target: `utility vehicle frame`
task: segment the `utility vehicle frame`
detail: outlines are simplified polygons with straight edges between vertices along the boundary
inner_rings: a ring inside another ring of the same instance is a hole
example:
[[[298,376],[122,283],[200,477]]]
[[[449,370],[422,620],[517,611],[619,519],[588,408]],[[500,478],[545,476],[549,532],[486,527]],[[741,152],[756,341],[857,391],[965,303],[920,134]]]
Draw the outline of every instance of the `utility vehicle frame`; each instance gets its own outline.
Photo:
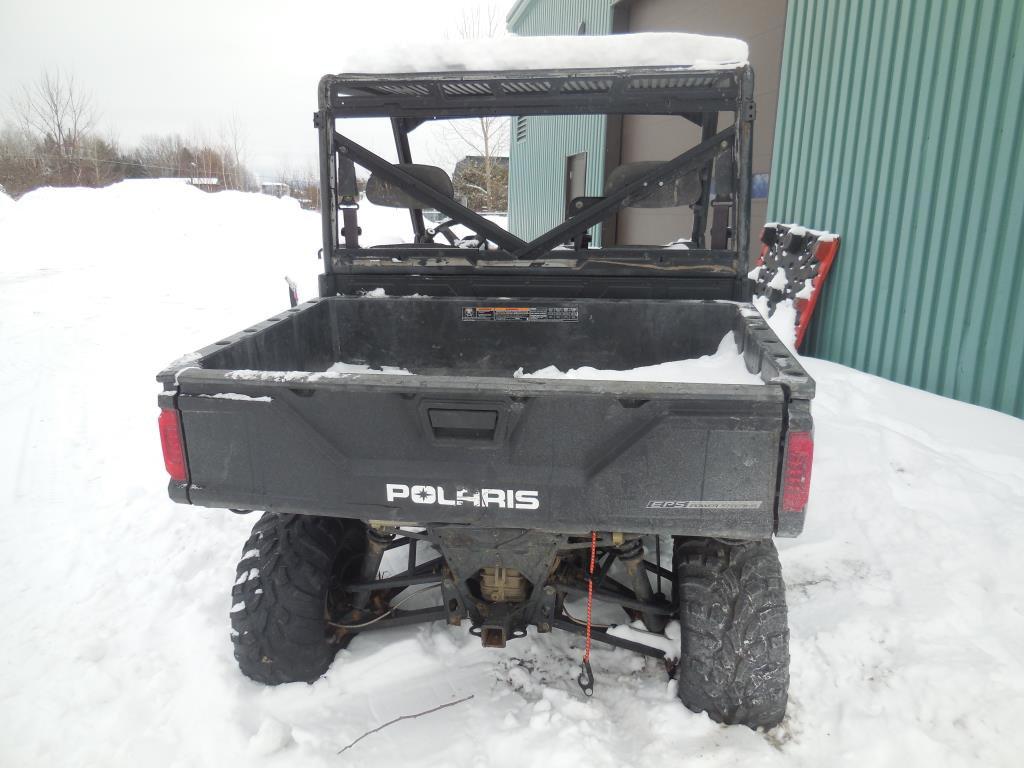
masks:
[[[565,605],[577,597],[616,605],[657,634],[674,618],[681,622],[680,698],[721,721],[773,727],[784,715],[788,683],[788,628],[780,568],[771,535],[797,535],[803,526],[810,473],[814,383],[750,305],[747,278],[754,73],[744,67],[703,70],[681,67],[337,75],[321,79],[315,125],[319,132],[323,241],[320,297],[246,329],[164,369],[160,427],[175,502],[266,511],[243,550],[232,613],[236,657],[246,675],[270,684],[319,678],[341,647],[360,633],[426,621],[467,622],[485,645],[500,647],[529,630],[575,632],[595,641],[661,659],[665,652],[573,615]],[[412,163],[409,134],[428,121],[486,116],[530,117],[557,115],[672,115],[700,127],[698,143],[668,161],[626,164],[609,173],[604,194],[570,199],[563,222],[535,238],[524,240],[456,201],[445,172]],[[543,367],[543,361],[621,369],[710,353],[729,332],[761,386],[515,379],[516,365]],[[623,209],[642,206],[690,208],[693,217],[687,247],[592,245],[590,231]],[[367,200],[409,209],[412,243],[367,248],[360,243],[358,167],[368,170]],[[338,121],[352,116],[390,119],[398,163],[387,161],[341,132]],[[330,374],[331,363],[343,359],[408,368],[418,376]],[[402,608],[423,589],[440,589],[437,606]],[[436,210],[450,219],[429,228],[423,210]],[[589,696],[594,685],[588,662],[579,682]],[[401,547],[401,568],[382,576],[382,562],[395,562]],[[456,238],[455,223],[473,234]],[[364,295],[382,287],[386,299]]]

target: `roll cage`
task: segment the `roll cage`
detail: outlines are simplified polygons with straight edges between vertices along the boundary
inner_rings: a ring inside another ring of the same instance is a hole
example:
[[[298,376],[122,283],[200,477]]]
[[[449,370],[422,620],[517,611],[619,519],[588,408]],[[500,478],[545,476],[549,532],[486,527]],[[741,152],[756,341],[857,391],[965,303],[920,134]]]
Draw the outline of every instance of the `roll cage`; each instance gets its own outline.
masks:
[[[313,120],[319,132],[324,271],[319,285],[322,297],[380,286],[395,294],[525,296],[628,296],[747,299],[752,133],[754,114],[752,69],[745,66],[732,69],[698,70],[676,67],[638,67],[607,69],[328,75],[319,82],[319,108]],[[638,169],[602,195],[570,200],[564,222],[526,242],[411,173],[410,133],[428,120],[489,116],[600,115],[678,115],[701,128],[700,141],[674,158]],[[693,226],[687,249],[650,245],[590,247],[585,232],[624,208],[638,205],[689,172],[699,177],[699,192],[691,204]],[[410,209],[413,242],[406,245],[367,248],[360,245],[356,165],[416,197],[424,207]],[[336,130],[336,120],[347,117],[384,117],[390,119],[399,163],[391,163]],[[477,234],[479,249],[433,243],[422,212],[429,206]],[[734,114],[732,125],[718,129],[720,112]]]

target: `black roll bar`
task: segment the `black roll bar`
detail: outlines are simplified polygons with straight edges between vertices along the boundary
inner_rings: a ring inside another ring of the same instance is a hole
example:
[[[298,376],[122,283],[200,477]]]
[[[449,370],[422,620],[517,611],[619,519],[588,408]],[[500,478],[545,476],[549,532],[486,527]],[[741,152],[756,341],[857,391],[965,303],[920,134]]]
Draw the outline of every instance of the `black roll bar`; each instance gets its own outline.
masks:
[[[626,203],[641,200],[657,191],[657,184],[705,164],[716,155],[731,148],[735,131],[734,127],[730,126],[654,169],[586,208],[582,212],[531,241],[514,253],[517,258],[526,258],[556,246],[603,220],[611,213],[623,207]]]
[[[431,244],[422,210],[429,206],[464,225],[499,249],[486,251],[487,263],[508,261],[523,269],[521,262],[529,261],[543,271],[542,259],[556,257],[549,251],[581,235],[625,206],[656,191],[656,185],[696,169],[701,173],[702,195],[694,205],[690,247],[708,256],[734,259],[732,299],[750,298],[745,280],[750,218],[750,180],[754,111],[752,70],[745,65],[731,69],[706,71],[675,67],[635,67],[610,70],[428,73],[327,76],[321,80],[315,125],[319,128],[325,275],[321,290],[332,292],[337,271],[357,269],[357,261],[372,253],[358,244],[357,203],[340,185],[350,176],[353,162],[414,194],[424,207],[409,210],[415,243],[408,251],[430,250],[440,258],[460,256],[475,265],[477,259],[461,247]],[[412,162],[407,135],[421,124],[437,118],[560,114],[672,114],[701,127],[701,142],[634,181],[602,197],[587,198],[585,207],[547,232],[527,242],[403,170],[401,165]],[[730,248],[703,249],[709,219],[711,167],[716,155],[732,152],[732,200],[719,201],[731,206]],[[393,164],[335,130],[336,118],[380,116],[390,118],[399,164]],[[636,275],[646,277],[660,270],[667,275],[674,269],[665,250],[649,246],[643,263],[635,266]],[[622,247],[587,248],[583,245],[571,253],[578,263],[613,260],[622,256]],[[734,123],[718,132],[718,112],[734,113]],[[421,257],[420,269],[435,268]]]

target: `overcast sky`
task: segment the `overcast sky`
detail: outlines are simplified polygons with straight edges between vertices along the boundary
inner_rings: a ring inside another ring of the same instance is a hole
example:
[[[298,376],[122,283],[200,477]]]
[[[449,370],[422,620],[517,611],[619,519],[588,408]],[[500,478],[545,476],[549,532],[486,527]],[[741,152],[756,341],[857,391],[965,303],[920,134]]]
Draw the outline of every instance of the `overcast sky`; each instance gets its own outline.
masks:
[[[49,68],[73,74],[78,84],[91,93],[103,131],[128,146],[147,134],[175,132],[216,141],[233,115],[242,124],[249,166],[268,179],[281,168],[315,168],[316,135],[312,127],[317,82],[323,74],[336,72],[346,47],[371,45],[400,46],[407,41],[438,39],[449,33],[464,10],[487,4],[481,0],[221,0],[45,0],[0,0],[0,122],[10,117],[10,97]],[[350,130],[353,136],[382,150],[389,130],[384,122],[379,129],[363,125]],[[513,0],[493,0],[502,21]]]

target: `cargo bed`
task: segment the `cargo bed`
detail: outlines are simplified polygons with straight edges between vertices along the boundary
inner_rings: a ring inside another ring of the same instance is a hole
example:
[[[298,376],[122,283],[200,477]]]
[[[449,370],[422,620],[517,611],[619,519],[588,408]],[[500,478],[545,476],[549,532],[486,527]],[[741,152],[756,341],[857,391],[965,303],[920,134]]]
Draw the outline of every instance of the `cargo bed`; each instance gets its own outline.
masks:
[[[780,462],[788,430],[809,430],[814,384],[752,306],[725,301],[583,300],[480,301],[453,298],[331,297],[312,301],[248,328],[166,368],[158,378],[165,386],[160,406],[180,413],[188,477],[170,485],[175,500],[204,506],[267,510],[412,523],[455,523],[581,533],[595,529],[750,538],[799,533],[803,509],[779,517]],[[748,370],[760,376],[759,385],[513,378],[515,369],[535,370],[551,365],[621,370],[712,354],[730,331]],[[356,374],[327,371],[336,362],[399,367],[415,375]]]

